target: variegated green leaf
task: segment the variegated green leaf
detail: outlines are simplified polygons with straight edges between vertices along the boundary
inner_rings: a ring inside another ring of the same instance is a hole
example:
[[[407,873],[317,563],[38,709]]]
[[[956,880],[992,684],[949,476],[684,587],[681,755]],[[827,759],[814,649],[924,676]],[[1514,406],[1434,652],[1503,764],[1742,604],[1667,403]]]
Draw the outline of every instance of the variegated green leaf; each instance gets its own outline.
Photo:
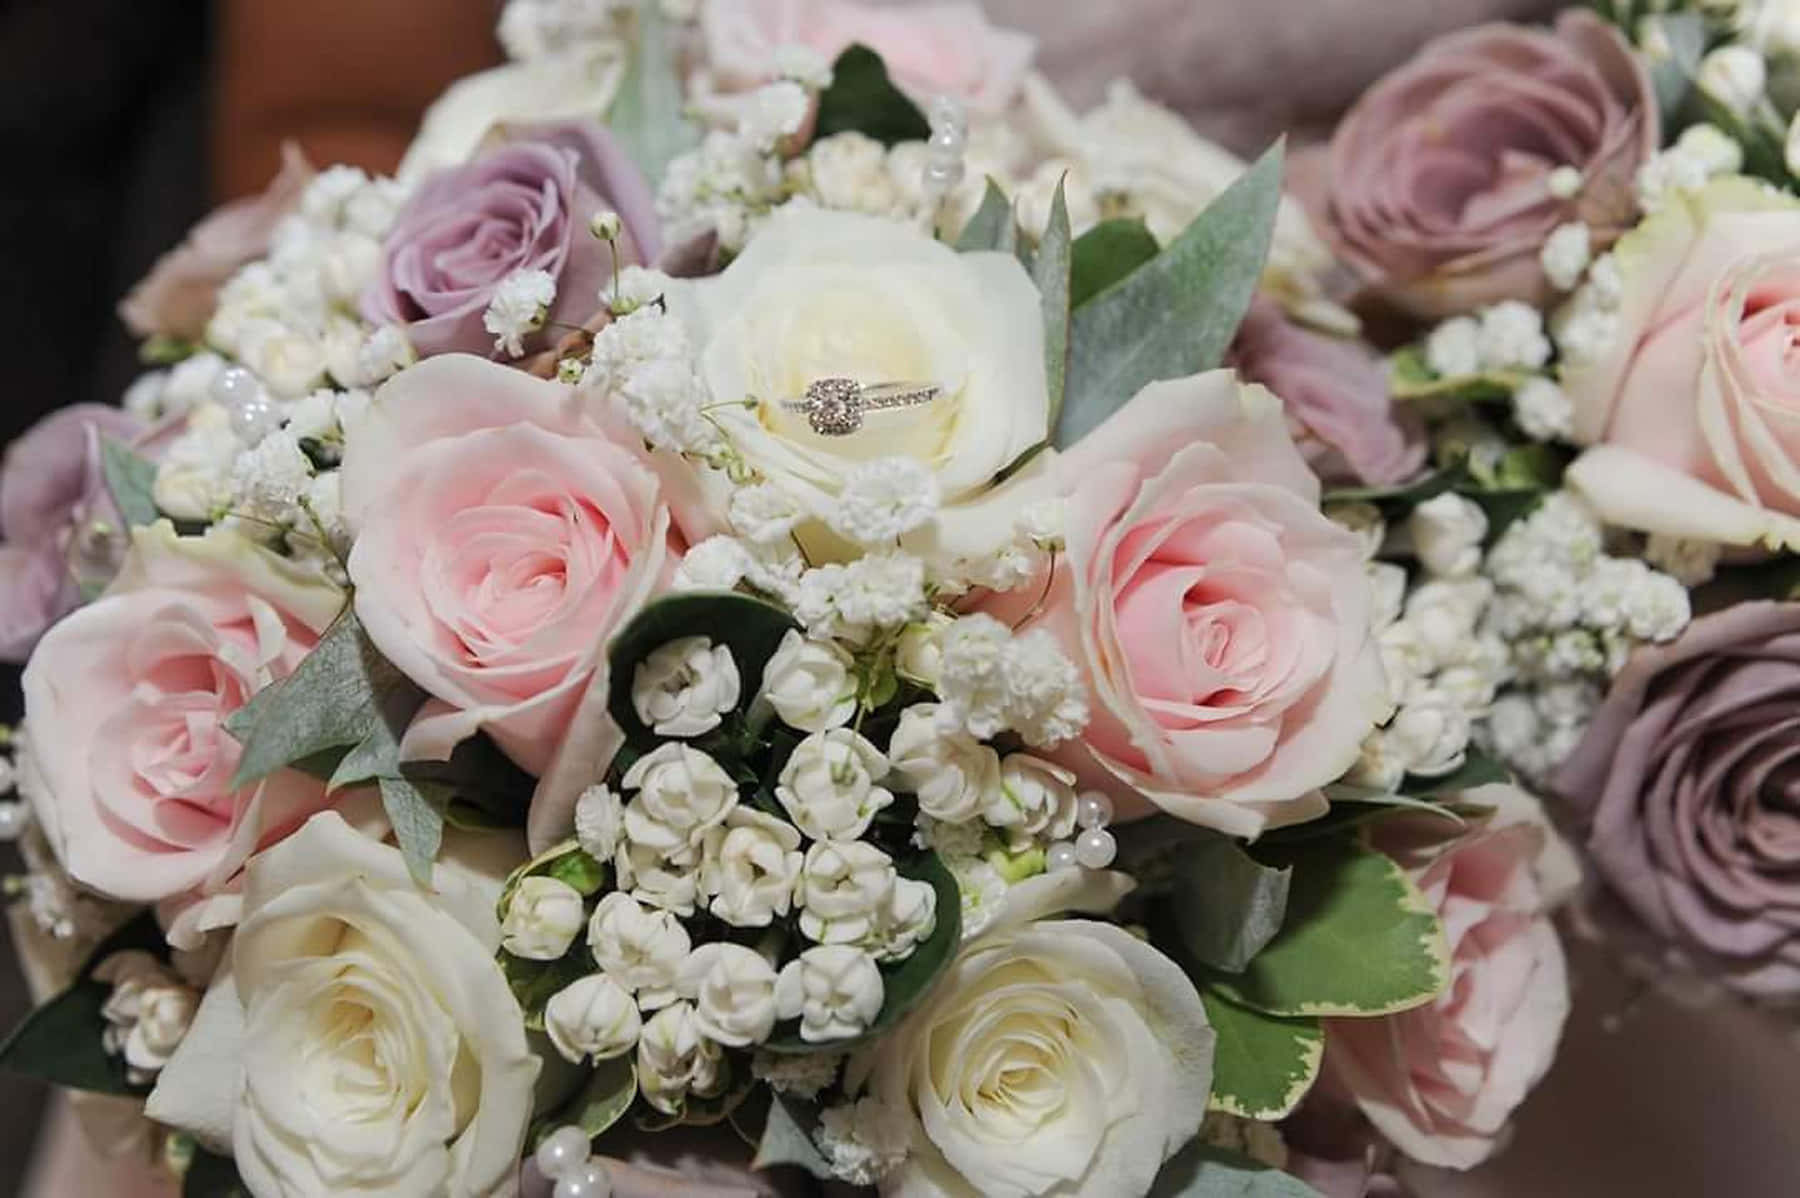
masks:
[[[1240,1117],[1266,1121],[1282,1118],[1293,1111],[1317,1077],[1323,1054],[1324,1036],[1315,1018],[1273,1016],[1238,1005],[1208,986],[1200,990],[1209,1021],[1216,1034],[1212,1093],[1210,1107]]]

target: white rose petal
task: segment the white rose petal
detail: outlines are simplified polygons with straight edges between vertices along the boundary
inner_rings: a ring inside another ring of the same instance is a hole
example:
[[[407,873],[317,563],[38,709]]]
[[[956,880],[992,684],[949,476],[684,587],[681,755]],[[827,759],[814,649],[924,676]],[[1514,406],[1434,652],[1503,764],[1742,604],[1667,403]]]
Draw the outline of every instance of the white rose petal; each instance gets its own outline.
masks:
[[[777,1011],[782,1018],[800,1018],[800,1036],[810,1044],[850,1038],[860,1035],[878,1016],[885,999],[884,982],[873,958],[862,949],[848,945],[825,945],[808,949],[782,969],[776,987]]]
[[[544,1012],[545,1031],[559,1055],[574,1064],[616,1057],[635,1048],[642,1024],[639,1008],[628,992],[606,974],[594,974],[574,982],[550,998]]]

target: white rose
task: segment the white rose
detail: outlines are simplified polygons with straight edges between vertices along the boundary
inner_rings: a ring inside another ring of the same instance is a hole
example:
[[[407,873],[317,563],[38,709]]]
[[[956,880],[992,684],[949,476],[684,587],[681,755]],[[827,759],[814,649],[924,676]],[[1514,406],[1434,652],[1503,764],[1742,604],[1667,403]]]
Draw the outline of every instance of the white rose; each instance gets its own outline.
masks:
[[[991,930],[967,945],[919,1009],[851,1063],[845,1086],[853,1093],[862,1085],[893,1109],[913,1113],[912,1152],[883,1185],[883,1193],[913,1198],[1135,1195],[1148,1193],[1163,1163],[1197,1134],[1211,1088],[1214,1035],[1193,982],[1160,952],[1116,926],[1082,920],[1032,922],[1055,908],[1106,910],[1130,886],[1127,878],[1099,871],[1066,871],[1014,886]],[[1015,1078],[1029,1075],[1032,1118],[1021,1118]]]
[[[800,1037],[810,1043],[852,1038],[860,1034],[877,1018],[885,1000],[885,987],[873,957],[852,945],[826,945],[808,949],[782,969],[776,987],[777,1010],[781,1018],[800,1018]]]
[[[640,720],[660,736],[693,738],[719,726],[722,715],[736,707],[741,693],[738,669],[729,647],[702,635],[671,641],[648,654],[635,670],[632,692],[633,706]]]
[[[1009,840],[1015,849],[1022,848],[1035,839],[1050,841],[1066,839],[1072,834],[1076,821],[1076,774],[1061,766],[1023,753],[1013,753],[1002,760],[997,786],[987,792],[982,814],[988,824],[1007,830]]]
[[[818,943],[854,943],[869,939],[881,925],[891,902],[897,876],[891,857],[865,841],[834,842],[820,841],[807,850],[797,895],[802,933]]]
[[[502,948],[515,957],[539,961],[551,961],[562,957],[576,938],[586,919],[582,895],[570,885],[553,877],[534,875],[521,879],[510,898],[502,925]]]
[[[679,970],[691,952],[691,940],[681,922],[670,912],[649,910],[628,894],[612,892],[601,898],[589,922],[588,944],[598,967],[626,990],[635,994],[640,1006],[648,1011],[675,1001]]]
[[[683,996],[695,1003],[695,1021],[698,1032],[721,1045],[743,1048],[766,1041],[776,1020],[775,988],[777,976],[773,967],[760,954],[744,946],[722,942],[704,945],[694,951],[683,968],[680,982]]]
[[[627,838],[636,846],[669,852],[698,844],[708,829],[721,823],[738,802],[737,783],[715,760],[702,751],[680,743],[664,743],[632,764],[622,780],[623,787],[638,793],[624,811],[623,827]]]
[[[336,812],[324,812],[248,863],[244,877],[243,918],[235,933],[230,968],[214,981],[187,1039],[166,1067],[145,1109],[153,1119],[188,1131],[215,1151],[229,1151],[252,1194],[378,1193],[404,1198],[487,1196],[514,1177],[523,1148],[539,1063],[526,1043],[523,1015],[493,957],[501,936],[494,909],[506,863],[523,850],[511,837],[448,837],[427,891],[413,881],[399,851],[358,834]],[[381,1045],[380,1069],[369,1068],[369,1045]]]
[[[558,1054],[575,1065],[591,1058],[596,1061],[618,1056],[636,1047],[642,1023],[638,1005],[621,985],[605,974],[595,974],[578,980],[552,996],[546,1005],[544,1015],[545,1030]]]
[[[1409,517],[1409,530],[1416,555],[1427,574],[1441,578],[1458,578],[1473,575],[1481,564],[1482,544],[1488,530],[1488,520],[1480,506],[1453,492],[1444,492],[1418,505]]]
[[[800,831],[815,839],[852,840],[864,834],[875,813],[893,803],[893,794],[875,783],[889,772],[887,758],[869,741],[851,729],[836,729],[810,735],[795,748],[781,772],[774,794]]]
[[[700,874],[700,887],[710,898],[709,909],[715,916],[736,927],[764,927],[790,911],[804,858],[800,851],[801,835],[794,827],[766,813],[741,806],[732,812],[724,825],[708,833]]]
[[[684,319],[702,353],[701,370],[715,403],[756,400],[755,409],[722,408],[713,413],[725,435],[750,467],[802,503],[816,516],[796,530],[814,562],[844,555],[850,550],[823,525],[852,469],[873,457],[912,457],[931,469],[941,498],[940,519],[906,535],[905,547],[936,563],[985,556],[1011,541],[1018,508],[1040,483],[1043,471],[1027,469],[997,488],[995,478],[1048,433],[1049,414],[1040,299],[1014,255],[992,252],[960,254],[909,226],[861,215],[794,206],[775,213],[721,276],[676,283],[666,296],[670,311]],[[805,414],[782,406],[803,396],[811,383],[830,378],[934,384],[943,390],[929,403],[865,413],[862,429],[847,436],[815,434]],[[734,484],[717,472],[708,478],[717,510],[725,512]]]
[[[671,1003],[645,1022],[638,1043],[638,1080],[644,1098],[655,1108],[670,1115],[680,1111],[689,1092],[704,1096],[717,1092],[721,1079],[721,1047],[701,1034],[693,1004],[683,1001]]]
[[[889,743],[888,756],[897,778],[916,795],[921,812],[947,823],[963,823],[978,816],[987,795],[1000,789],[1000,759],[995,750],[962,731],[940,731],[937,722],[939,704],[916,704],[904,710]]]
[[[805,732],[820,732],[846,724],[856,712],[856,684],[852,676],[853,658],[835,642],[810,639],[790,629],[764,668],[761,696],[770,703],[785,724]]]

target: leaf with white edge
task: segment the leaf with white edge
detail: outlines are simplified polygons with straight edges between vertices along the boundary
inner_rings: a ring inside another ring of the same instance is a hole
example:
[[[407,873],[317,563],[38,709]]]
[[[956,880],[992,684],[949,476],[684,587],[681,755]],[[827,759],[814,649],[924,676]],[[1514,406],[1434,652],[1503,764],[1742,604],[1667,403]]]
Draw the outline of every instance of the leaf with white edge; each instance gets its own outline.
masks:
[[[1241,974],[1216,974],[1209,982],[1232,1001],[1272,1015],[1357,1016],[1386,1015],[1428,1003],[1441,992],[1449,977],[1449,958],[1443,928],[1429,901],[1398,864],[1381,854],[1349,839],[1259,845],[1257,855],[1269,864],[1290,866],[1294,870],[1283,928]]]
[[[1082,234],[1072,244],[1070,298],[1071,308],[1079,308],[1091,298],[1123,280],[1139,268],[1155,258],[1161,248],[1142,220],[1116,218],[1099,223]]]
[[[153,497],[157,467],[116,439],[102,436],[100,445],[102,472],[106,485],[126,524],[131,527],[152,525],[162,517]]]
[[[794,1166],[805,1170],[816,1178],[828,1181],[835,1179],[831,1169],[809,1132],[818,1122],[817,1111],[808,1104],[771,1091],[767,1117],[757,1144],[751,1168],[758,1171],[779,1166]]]
[[[987,181],[982,201],[959,235],[955,248],[960,252],[976,252],[987,251],[1016,253],[1018,241],[1018,227],[1012,203],[991,176]]]
[[[1496,758],[1472,746],[1467,753],[1463,765],[1453,773],[1435,778],[1424,778],[1411,774],[1402,784],[1406,795],[1419,800],[1454,794],[1483,785],[1510,782],[1513,776],[1506,766]]]
[[[1291,1175],[1196,1139],[1166,1162],[1146,1198],[1323,1198],[1311,1186]]]
[[[1076,310],[1072,319],[1070,364],[1066,396],[1054,440],[1061,447],[1072,445],[1130,400],[1148,382],[1185,377],[1219,365],[1252,300],[1267,257],[1281,194],[1283,151],[1279,142],[1227,189],[1158,256]]]
[[[1044,326],[1046,373],[1050,401],[1048,426],[1053,428],[1057,422],[1064,399],[1068,366],[1071,313],[1071,226],[1065,198],[1065,179],[1059,179],[1053,198],[1049,218],[1031,266],[1031,272],[1041,297]]]
[[[1494,371],[1462,376],[1440,377],[1427,364],[1422,349],[1417,344],[1404,347],[1393,354],[1390,361],[1389,386],[1393,399],[1412,402],[1434,400],[1450,403],[1493,403],[1507,401],[1530,376],[1522,372]]]
[[[1197,837],[1184,849],[1166,901],[1176,931],[1186,952],[1203,965],[1230,972],[1241,972],[1280,930],[1287,907],[1291,877],[1289,869],[1266,866],[1250,857],[1236,841],[1222,836]]]
[[[893,84],[883,59],[866,45],[856,44],[844,49],[832,66],[832,84],[821,93],[815,124],[816,140],[844,132],[857,132],[889,146],[906,141],[921,141],[930,137],[930,125],[916,105]]]
[[[1209,1022],[1216,1033],[1211,1107],[1235,1116],[1263,1121],[1280,1119],[1292,1112],[1316,1080],[1323,1056],[1324,1035],[1316,1018],[1271,1016],[1236,1004],[1204,984],[1200,991]]]
[[[670,161],[699,143],[698,133],[686,117],[684,96],[660,0],[640,0],[636,10],[637,37],[607,124],[654,189],[664,179]]]
[[[767,602],[734,592],[697,591],[665,596],[646,604],[614,638],[608,648],[610,675],[609,712],[630,741],[641,746],[661,741],[640,721],[631,697],[637,666],[651,653],[673,640],[702,634],[730,648],[741,682],[740,712],[747,709],[760,691],[763,670],[788,631],[801,628],[789,613]]]
[[[429,887],[434,863],[442,843],[446,809],[450,800],[449,788],[431,782],[417,782],[404,778],[381,777],[378,781],[383,807],[392,825],[397,843],[411,875],[422,886]]]

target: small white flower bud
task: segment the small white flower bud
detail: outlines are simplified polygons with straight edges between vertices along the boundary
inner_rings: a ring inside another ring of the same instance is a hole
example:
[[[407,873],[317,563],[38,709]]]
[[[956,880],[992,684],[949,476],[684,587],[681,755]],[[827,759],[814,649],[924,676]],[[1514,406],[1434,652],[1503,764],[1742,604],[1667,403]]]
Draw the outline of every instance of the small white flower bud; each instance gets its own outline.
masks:
[[[1708,53],[1701,62],[1697,76],[1698,85],[1709,96],[1737,116],[1745,116],[1763,96],[1767,81],[1767,69],[1762,57],[1755,49],[1735,43],[1722,46]]]
[[[637,1004],[623,987],[605,974],[596,974],[578,980],[557,993],[546,1004],[544,1015],[545,1030],[559,1056],[578,1065],[587,1059],[600,1060],[618,1056],[635,1048],[641,1028],[641,1017]]]
[[[614,210],[602,208],[596,211],[589,219],[589,231],[597,239],[609,242],[616,241],[623,233],[623,223],[620,214]]]
[[[1450,578],[1473,575],[1481,563],[1482,546],[1488,527],[1486,515],[1478,504],[1452,492],[1446,491],[1417,506],[1409,518],[1408,526],[1415,552],[1422,566],[1432,576]]]
[[[541,961],[556,960],[564,955],[581,929],[585,916],[581,894],[566,883],[552,877],[537,875],[522,879],[514,891],[502,924],[502,947],[515,957]]]

